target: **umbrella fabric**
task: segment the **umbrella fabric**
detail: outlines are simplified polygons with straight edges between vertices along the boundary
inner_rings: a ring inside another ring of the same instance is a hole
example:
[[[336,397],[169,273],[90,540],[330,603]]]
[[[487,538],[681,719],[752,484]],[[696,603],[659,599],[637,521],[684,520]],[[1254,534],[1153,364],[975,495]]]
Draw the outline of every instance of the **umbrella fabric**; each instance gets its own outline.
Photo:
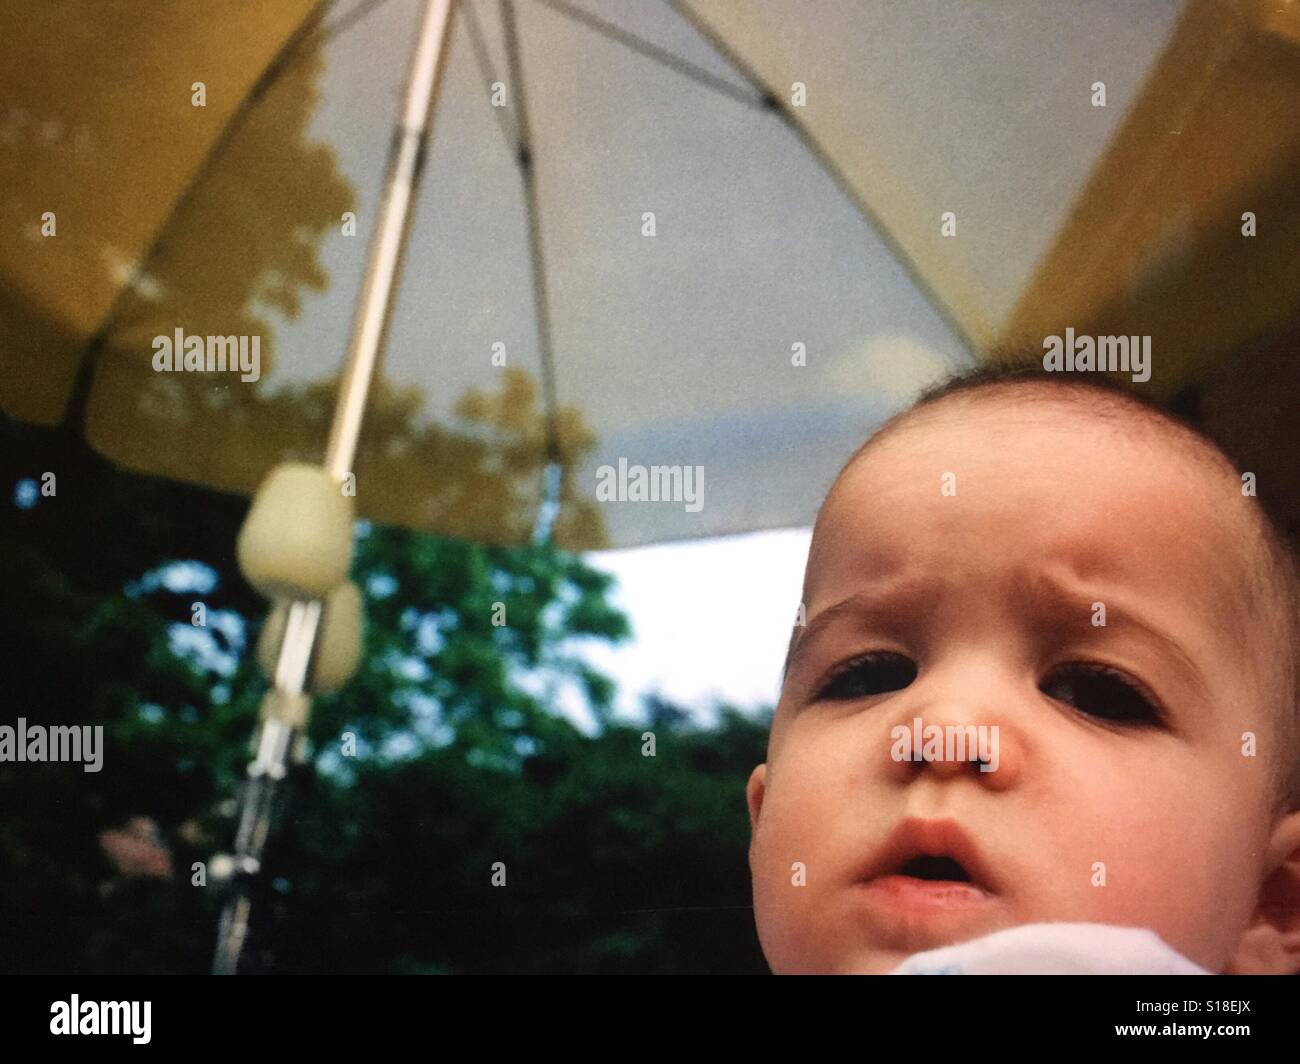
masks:
[[[952,4],[937,0],[865,5],[849,0],[774,0],[743,6],[723,0],[681,0],[680,7],[731,57],[774,93],[806,86],[799,123],[856,200],[876,216],[978,351],[1042,350],[1042,339],[1072,326],[1078,335],[1150,335],[1155,354],[1151,387],[1164,394],[1205,375],[1224,353],[1289,326],[1300,306],[1300,131],[1300,12],[1293,6],[1234,0],[1142,0],[1088,5],[1062,0],[1000,4]],[[941,213],[952,212],[956,233],[945,236]]]
[[[458,3],[405,268],[355,467],[358,513],[380,521],[503,544],[526,541],[546,507],[548,460],[560,463],[554,539],[565,547],[615,546],[805,524],[841,462],[869,431],[924,383],[1046,323],[1087,324],[1025,315],[1022,303],[1126,134],[1188,15],[1182,4],[1021,5],[1013,18],[918,4],[602,4],[536,0],[517,4],[519,67],[512,70],[497,3]],[[132,151],[133,120],[86,122],[96,140],[81,159],[41,158],[46,172],[75,167],[64,198],[81,213],[82,245],[57,275],[27,261],[70,232],[6,253],[2,405],[21,416],[57,421],[71,394],[78,350],[90,350],[94,374],[84,421],[92,445],[131,468],[246,492],[279,460],[320,460],[419,7],[413,0],[334,3],[313,26],[305,4],[264,31],[265,11],[245,12],[236,31],[216,30],[167,76],[187,88],[209,69],[209,110],[160,105],[135,116],[153,138]],[[526,100],[548,299],[536,305],[519,157],[521,93]],[[54,49],[25,79],[55,84],[104,57],[95,50],[95,20],[82,6],[82,51]],[[231,70],[250,88],[270,66],[255,100],[213,118],[214,83]],[[145,33],[159,53],[199,32],[184,19],[226,7],[195,5]],[[26,223],[39,225],[39,198],[25,189],[19,161],[40,151],[3,146]],[[206,355],[245,351],[245,370],[169,357],[195,338]],[[138,175],[192,140],[192,161],[150,184]],[[102,185],[120,213],[149,212],[128,240],[115,234]],[[1184,380],[1192,362],[1156,362],[1168,388]],[[1218,336],[1195,365],[1207,365],[1241,337]],[[660,484],[669,498],[636,501],[637,484]],[[1088,85],[1107,80],[1107,107],[1091,107]],[[955,212],[957,236],[941,236],[942,211]]]
[[[0,15],[0,219],[7,237],[0,246],[0,407],[42,425],[60,421],[87,343],[109,316],[111,307],[168,221],[180,196],[206,164],[213,147],[258,80],[312,8],[311,0],[289,0],[262,8],[255,28],[249,25],[248,5],[237,0],[151,6],[146,20],[132,0],[106,0],[89,6],[76,0],[53,0],[35,5],[8,4]],[[197,82],[204,82],[204,107],[193,106]]]

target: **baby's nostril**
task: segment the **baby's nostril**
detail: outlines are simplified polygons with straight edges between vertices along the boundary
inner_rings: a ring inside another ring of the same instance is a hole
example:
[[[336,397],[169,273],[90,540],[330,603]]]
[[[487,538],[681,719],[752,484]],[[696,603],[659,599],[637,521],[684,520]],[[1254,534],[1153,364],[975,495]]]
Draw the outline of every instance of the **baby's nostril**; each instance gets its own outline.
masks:
[[[970,882],[971,877],[957,861],[948,857],[921,856],[908,861],[900,871],[901,875],[932,881]]]

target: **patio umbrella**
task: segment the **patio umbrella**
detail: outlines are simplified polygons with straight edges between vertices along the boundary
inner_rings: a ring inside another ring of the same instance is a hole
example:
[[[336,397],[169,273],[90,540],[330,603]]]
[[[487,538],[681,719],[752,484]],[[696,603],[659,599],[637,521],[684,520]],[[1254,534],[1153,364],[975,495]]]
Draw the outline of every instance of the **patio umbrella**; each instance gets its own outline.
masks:
[[[514,73],[500,4],[475,0],[452,10],[440,103],[419,184],[412,239],[356,461],[358,515],[500,544],[527,540],[554,496],[553,539],[563,547],[622,546],[807,523],[840,458],[919,381],[994,352],[1040,350],[1044,334],[1152,334],[1153,388],[1168,396],[1293,319],[1300,299],[1297,228],[1297,28],[1292,6],[1210,2],[947,4],[680,0],[676,5],[527,0],[517,5]],[[8,240],[0,246],[0,406],[29,421],[70,424],[122,465],[248,493],[281,461],[322,459],[331,405],[383,192],[384,163],[421,0],[292,0],[255,15],[237,1],[172,6],[143,24],[112,0],[88,18],[83,4],[52,2],[5,25],[0,150]],[[708,476],[702,508],[600,501],[598,470],[628,465],[699,464]],[[259,378],[154,370],[155,339],[244,336],[258,344]],[[524,132],[533,196],[519,164]],[[534,245],[546,278],[535,295]]]
[[[253,580],[281,600],[280,641],[234,866],[254,869],[287,753],[304,722],[322,613],[353,630],[357,597],[345,590],[347,529],[354,515],[497,544],[542,534],[573,550],[806,524],[843,457],[920,384],[974,358],[1040,351],[1043,336],[1063,332],[1153,336],[1152,387],[1165,394],[1223,376],[1222,359],[1269,338],[1297,315],[1297,128],[1283,120],[1300,100],[1294,11],[1250,3],[946,5],[681,1],[674,4],[380,0],[274,4],[274,16],[234,2],[181,5],[141,26],[114,0],[94,8],[55,1],[2,27],[4,222],[16,238],[0,248],[0,406],[29,421],[65,425],[122,465],[239,492],[268,483],[246,526],[241,559]],[[654,469],[672,497],[632,503]]]

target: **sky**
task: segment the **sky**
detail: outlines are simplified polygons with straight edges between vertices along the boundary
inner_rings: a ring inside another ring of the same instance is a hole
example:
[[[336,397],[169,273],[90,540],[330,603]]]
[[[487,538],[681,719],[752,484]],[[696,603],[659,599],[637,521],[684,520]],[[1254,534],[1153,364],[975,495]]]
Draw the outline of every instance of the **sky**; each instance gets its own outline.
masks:
[[[590,554],[587,559],[592,566],[613,574],[619,582],[613,600],[628,614],[635,637],[620,647],[592,646],[587,658],[619,682],[617,705],[619,715],[638,713],[641,694],[655,690],[694,714],[701,723],[711,723],[715,697],[749,710],[774,705],[779,693],[780,674],[800,594],[811,529],[793,529]]]

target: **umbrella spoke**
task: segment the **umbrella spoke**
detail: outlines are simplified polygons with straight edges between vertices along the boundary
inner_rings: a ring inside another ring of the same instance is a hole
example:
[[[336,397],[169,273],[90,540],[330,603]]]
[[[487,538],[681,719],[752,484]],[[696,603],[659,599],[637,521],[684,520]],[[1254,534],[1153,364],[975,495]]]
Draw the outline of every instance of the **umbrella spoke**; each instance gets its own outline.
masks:
[[[609,39],[713,90],[755,108],[770,110],[771,104],[766,95],[744,90],[669,51],[563,0],[536,0],[540,4],[589,28]]]
[[[482,29],[473,11],[473,3],[467,3],[458,8],[464,15],[469,37],[478,67],[490,95],[494,83],[500,80],[492,66]],[[505,108],[493,106],[492,109],[508,146],[513,151],[519,140],[519,132],[511,128]]]

